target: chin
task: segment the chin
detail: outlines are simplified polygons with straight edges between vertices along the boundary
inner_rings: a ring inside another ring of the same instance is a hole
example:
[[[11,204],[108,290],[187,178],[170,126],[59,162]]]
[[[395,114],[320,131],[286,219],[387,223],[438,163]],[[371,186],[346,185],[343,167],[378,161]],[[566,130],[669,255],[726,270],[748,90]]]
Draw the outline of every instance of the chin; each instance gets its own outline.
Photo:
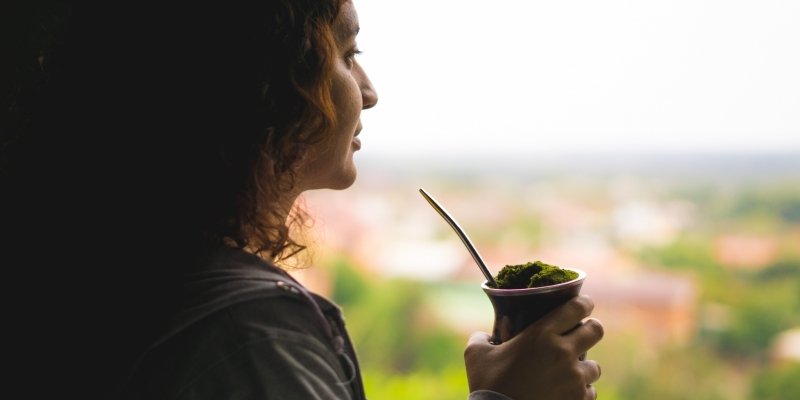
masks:
[[[354,164],[347,168],[343,168],[335,173],[330,175],[321,186],[321,188],[336,190],[341,190],[346,189],[353,185],[357,177],[357,171]]]
[[[356,179],[357,175],[356,170],[352,170],[354,171],[336,182],[336,184],[331,186],[331,189],[338,190],[343,190],[348,188],[353,185]]]

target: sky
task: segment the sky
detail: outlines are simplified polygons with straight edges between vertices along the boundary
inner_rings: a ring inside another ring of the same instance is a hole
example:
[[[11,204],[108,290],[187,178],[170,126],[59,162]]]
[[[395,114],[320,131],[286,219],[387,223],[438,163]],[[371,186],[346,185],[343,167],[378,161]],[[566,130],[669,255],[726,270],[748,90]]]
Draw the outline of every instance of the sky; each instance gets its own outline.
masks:
[[[705,153],[800,152],[800,1],[756,0],[414,0],[355,0],[362,28],[357,41],[363,53],[359,58],[379,93],[379,105],[363,112],[362,156],[374,158],[401,156],[481,154],[512,155],[578,153]]]

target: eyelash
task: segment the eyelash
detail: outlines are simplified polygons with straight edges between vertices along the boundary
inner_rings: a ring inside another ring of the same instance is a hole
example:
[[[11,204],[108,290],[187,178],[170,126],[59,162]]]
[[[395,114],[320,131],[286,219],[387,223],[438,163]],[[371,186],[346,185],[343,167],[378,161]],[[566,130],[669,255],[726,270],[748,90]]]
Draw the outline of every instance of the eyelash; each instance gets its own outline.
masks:
[[[352,63],[355,59],[355,57],[363,53],[362,52],[361,50],[355,49],[351,51],[346,55],[345,59],[348,63],[348,64]]]

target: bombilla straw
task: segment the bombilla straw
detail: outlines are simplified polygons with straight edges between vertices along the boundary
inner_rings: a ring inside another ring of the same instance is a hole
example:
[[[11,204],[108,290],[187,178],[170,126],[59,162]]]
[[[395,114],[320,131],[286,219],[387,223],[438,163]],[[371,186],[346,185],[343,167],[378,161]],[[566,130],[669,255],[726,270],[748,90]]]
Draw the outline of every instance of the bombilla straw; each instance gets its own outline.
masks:
[[[450,216],[448,212],[444,209],[431,197],[421,188],[418,190],[427,201],[453,229],[467,248],[470,253],[488,282],[490,286],[495,287],[497,286],[493,277],[482,258],[466,234],[455,220]]]

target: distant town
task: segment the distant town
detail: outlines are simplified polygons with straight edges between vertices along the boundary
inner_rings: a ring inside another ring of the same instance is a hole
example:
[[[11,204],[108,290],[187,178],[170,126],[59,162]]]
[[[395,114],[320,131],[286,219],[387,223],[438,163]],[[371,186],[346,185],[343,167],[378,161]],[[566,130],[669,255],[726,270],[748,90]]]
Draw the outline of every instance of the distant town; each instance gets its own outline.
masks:
[[[437,199],[466,230],[491,269],[496,272],[504,265],[536,260],[585,270],[588,276],[581,292],[591,295],[597,304],[594,316],[603,321],[608,336],[636,337],[647,350],[690,346],[702,337],[723,338],[737,317],[733,299],[708,288],[709,277],[721,274],[734,280],[789,265],[800,275],[800,154],[762,155],[585,156],[567,159],[507,159],[367,160],[359,163],[359,180],[350,190],[312,193],[304,201],[315,222],[307,237],[312,244],[310,257],[317,266],[294,273],[311,287],[326,295],[331,295],[331,277],[324,264],[335,258],[345,257],[364,274],[375,279],[403,278],[449,288],[432,306],[451,327],[462,334],[491,328],[491,306],[478,287],[484,278],[456,235],[418,193],[420,186]],[[800,359],[800,319],[795,318],[772,335],[762,353],[775,362]]]

